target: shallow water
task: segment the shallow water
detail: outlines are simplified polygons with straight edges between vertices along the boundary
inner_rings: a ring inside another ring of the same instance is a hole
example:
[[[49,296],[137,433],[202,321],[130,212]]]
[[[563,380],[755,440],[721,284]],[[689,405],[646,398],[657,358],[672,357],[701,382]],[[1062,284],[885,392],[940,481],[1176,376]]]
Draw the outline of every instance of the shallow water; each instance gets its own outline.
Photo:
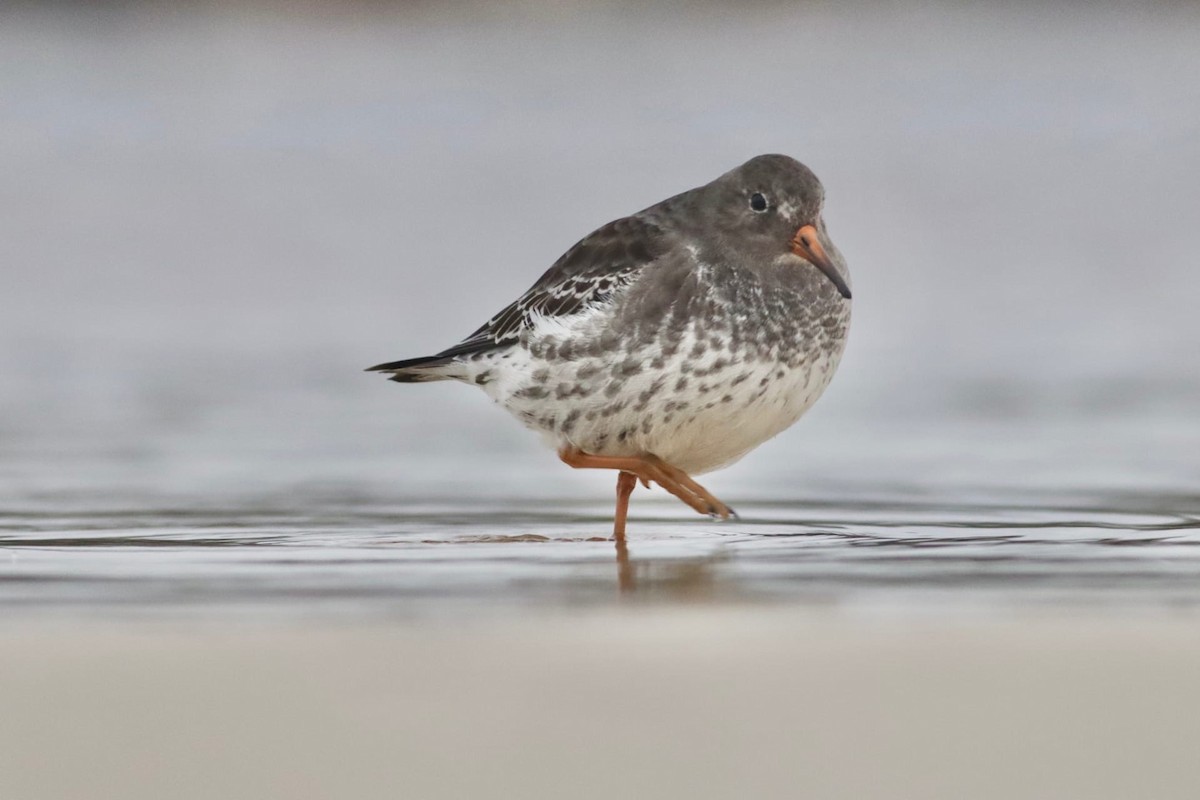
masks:
[[[1200,606],[1200,522],[1195,509],[1132,512],[1103,506],[1048,507],[883,503],[853,506],[757,504],[744,506],[742,521],[720,525],[668,519],[665,514],[638,520],[627,566],[618,565],[613,544],[597,537],[606,528],[605,508],[541,500],[539,512],[430,503],[412,509],[354,502],[353,507],[330,505],[310,509],[232,508],[221,513],[161,509],[94,514],[6,514],[3,521],[4,572],[0,600],[7,607],[129,614],[229,611],[278,614],[428,615],[459,607],[574,607],[610,603],[619,598],[653,601],[786,601],[871,610],[967,610],[1038,603],[1163,606],[1195,612]]]
[[[1196,309],[1200,154],[1200,12],[1193,6],[1054,8],[755,5],[736,16],[698,7],[680,15],[615,5],[544,13],[534,4],[511,10],[360,9],[324,16],[237,9],[9,9],[0,31],[0,94],[10,118],[0,131],[0,254],[5,268],[0,350],[0,606],[13,613],[118,616],[423,616],[650,602],[797,603],[884,613],[990,611],[1041,605],[1187,610],[1200,606],[1200,318]],[[772,149],[809,161],[829,187],[828,223],[855,276],[855,316],[846,360],[827,395],[797,427],[704,483],[743,515],[723,525],[695,517],[659,492],[635,494],[626,559],[609,542],[612,476],[573,474],[474,390],[463,386],[398,387],[358,372],[369,364],[438,349],[475,327],[587,230]]]
[[[105,492],[64,487],[7,499],[0,520],[0,603],[12,610],[141,617],[167,614],[308,617],[417,617],[593,607],[616,603],[800,603],[870,613],[972,613],[1040,605],[1200,611],[1200,494],[1086,486],[1091,478],[1075,458],[1058,464],[1064,481],[1053,488],[1037,475],[1024,487],[998,459],[992,487],[980,488],[977,475],[952,477],[954,465],[927,458],[922,474],[947,476],[922,487],[921,477],[905,479],[903,460],[884,461],[854,482],[820,484],[819,469],[795,467],[764,479],[760,470],[740,468],[708,482],[737,507],[741,518],[722,523],[700,518],[659,491],[635,493],[627,552],[605,538],[611,525],[610,476],[572,474],[531,443],[527,451],[424,456],[427,480],[400,479],[391,488],[379,475],[388,465],[365,463],[357,480],[344,466],[341,483],[319,483],[314,463],[260,462],[277,484],[263,492],[208,481],[208,492],[183,491],[171,480],[142,473],[142,485]],[[436,490],[456,470],[465,478],[456,497]],[[839,450],[835,437],[808,443],[810,454]],[[390,466],[407,476],[412,466],[398,461]]]

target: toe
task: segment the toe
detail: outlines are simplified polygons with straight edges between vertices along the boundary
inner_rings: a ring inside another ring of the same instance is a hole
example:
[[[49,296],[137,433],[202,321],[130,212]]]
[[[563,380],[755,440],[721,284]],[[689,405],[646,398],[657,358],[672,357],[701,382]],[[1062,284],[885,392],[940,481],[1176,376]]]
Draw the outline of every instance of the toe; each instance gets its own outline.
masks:
[[[732,509],[719,501],[709,505],[709,514],[712,518],[723,521],[732,518],[737,519],[739,515]]]

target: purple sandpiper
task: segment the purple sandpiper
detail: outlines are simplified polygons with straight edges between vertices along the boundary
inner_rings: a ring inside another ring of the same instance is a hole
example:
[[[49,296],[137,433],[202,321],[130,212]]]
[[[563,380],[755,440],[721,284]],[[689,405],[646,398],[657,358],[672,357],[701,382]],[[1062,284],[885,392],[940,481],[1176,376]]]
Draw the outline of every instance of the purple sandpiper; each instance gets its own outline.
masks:
[[[843,352],[849,324],[851,291],[845,261],[830,240],[822,216],[824,189],[810,169],[786,155],[761,155],[699,187],[602,226],[571,248],[527,291],[464,340],[434,355],[381,364],[371,368],[404,383],[453,379],[478,386],[527,426],[541,433],[568,466],[618,470],[614,536],[623,539],[629,498],[639,479],[647,488],[653,481],[700,513],[724,519],[734,512],[690,477],[728,465],[796,422],[827,387]]]

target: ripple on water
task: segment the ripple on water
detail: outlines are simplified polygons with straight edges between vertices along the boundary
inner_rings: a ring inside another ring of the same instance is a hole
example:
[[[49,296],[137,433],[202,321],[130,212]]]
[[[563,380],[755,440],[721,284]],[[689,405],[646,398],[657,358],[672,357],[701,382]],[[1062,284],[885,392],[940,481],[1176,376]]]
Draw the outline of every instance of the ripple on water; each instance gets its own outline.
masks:
[[[609,523],[607,507],[529,501],[536,512],[514,511],[512,503],[470,510],[424,502],[410,510],[390,504],[359,503],[356,507],[181,509],[56,513],[11,511],[0,516],[0,604],[28,609],[159,614],[271,613],[417,615],[523,607],[576,607],[624,601],[679,602],[785,602],[890,609],[999,608],[1042,603],[1110,603],[1181,607],[1200,606],[1200,520],[1186,501],[1158,511],[1110,498],[1105,503],[1040,505],[885,502],[855,504],[773,503],[742,504],[743,519],[725,524],[695,519],[668,505],[645,504],[633,522],[626,552],[602,537]]]

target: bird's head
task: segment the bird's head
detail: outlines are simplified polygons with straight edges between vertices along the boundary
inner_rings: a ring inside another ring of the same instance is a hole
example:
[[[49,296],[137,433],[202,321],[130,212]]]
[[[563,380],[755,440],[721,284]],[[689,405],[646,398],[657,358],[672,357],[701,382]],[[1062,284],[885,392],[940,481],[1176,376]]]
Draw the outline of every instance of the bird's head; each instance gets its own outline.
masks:
[[[822,217],[824,190],[819,180],[806,166],[785,155],[762,155],[752,159],[698,190],[704,197],[703,205],[712,214],[705,227],[720,240],[722,249],[735,248],[741,255],[758,263],[770,263],[798,269],[817,269],[831,282],[843,298],[851,299],[844,260],[828,237]]]

